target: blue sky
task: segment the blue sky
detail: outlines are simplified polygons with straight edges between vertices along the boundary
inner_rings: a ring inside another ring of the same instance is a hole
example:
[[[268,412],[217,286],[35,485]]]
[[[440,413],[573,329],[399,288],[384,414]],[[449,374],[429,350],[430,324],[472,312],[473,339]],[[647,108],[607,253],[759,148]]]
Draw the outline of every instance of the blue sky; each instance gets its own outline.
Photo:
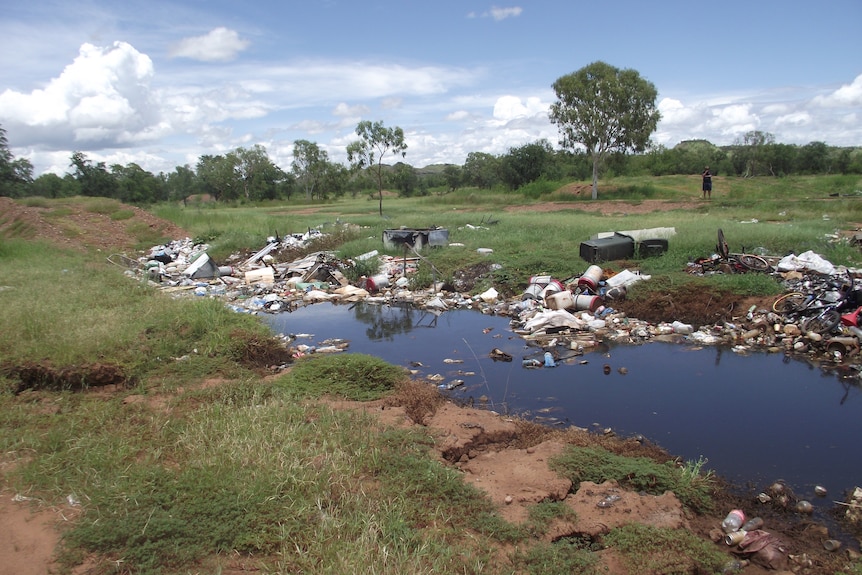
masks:
[[[134,162],[155,173],[197,163],[198,157],[260,144],[280,167],[290,170],[294,140],[315,141],[335,161],[344,162],[358,121],[369,120],[403,128],[408,146],[405,162],[417,167],[435,163],[462,163],[469,152],[506,153],[509,148],[545,138],[556,147],[559,133],[546,114],[555,97],[551,86],[557,78],[598,60],[635,70],[656,86],[662,119],[652,142],[669,147],[688,139],[706,139],[717,145],[731,144],[751,129],[770,132],[778,142],[803,145],[816,140],[835,146],[862,146],[862,1],[826,0],[816,3],[793,0],[726,0],[722,2],[537,0],[495,3],[469,0],[193,0],[170,2],[159,0],[33,0],[22,2],[3,1],[0,31],[0,119],[14,156],[29,158],[37,172],[66,173],[73,150],[110,165]]]

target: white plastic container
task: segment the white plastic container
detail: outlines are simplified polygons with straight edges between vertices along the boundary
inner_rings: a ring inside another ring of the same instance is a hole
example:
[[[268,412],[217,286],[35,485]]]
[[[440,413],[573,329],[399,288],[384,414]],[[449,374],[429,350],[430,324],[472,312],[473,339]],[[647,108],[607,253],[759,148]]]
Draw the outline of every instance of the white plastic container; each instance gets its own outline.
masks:
[[[245,272],[245,281],[250,284],[257,283],[262,283],[269,284],[274,283],[274,273],[272,268],[267,267],[256,269]]]
[[[601,267],[597,265],[590,265],[577,282],[578,287],[584,287],[594,292],[597,288],[598,284],[601,280],[603,273],[603,271]]]
[[[549,295],[545,298],[545,302],[548,308],[556,310],[563,310],[574,309],[576,304],[575,297],[569,290],[563,290]]]

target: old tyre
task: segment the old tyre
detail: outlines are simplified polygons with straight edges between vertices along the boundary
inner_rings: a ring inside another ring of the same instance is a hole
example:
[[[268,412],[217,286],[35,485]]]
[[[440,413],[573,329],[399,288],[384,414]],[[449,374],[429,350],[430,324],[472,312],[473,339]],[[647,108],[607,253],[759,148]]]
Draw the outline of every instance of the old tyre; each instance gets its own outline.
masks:
[[[801,327],[804,332],[814,332],[822,335],[830,332],[839,325],[841,317],[838,311],[832,309],[826,310],[815,316],[807,319],[802,323]]]
[[[746,268],[753,271],[767,272],[771,269],[771,265],[763,258],[759,256],[750,254],[742,254],[738,256],[739,263]]]
[[[793,313],[799,311],[803,308],[806,297],[805,295],[799,292],[792,292],[783,295],[776,299],[772,306],[773,311],[784,314],[789,313]]]

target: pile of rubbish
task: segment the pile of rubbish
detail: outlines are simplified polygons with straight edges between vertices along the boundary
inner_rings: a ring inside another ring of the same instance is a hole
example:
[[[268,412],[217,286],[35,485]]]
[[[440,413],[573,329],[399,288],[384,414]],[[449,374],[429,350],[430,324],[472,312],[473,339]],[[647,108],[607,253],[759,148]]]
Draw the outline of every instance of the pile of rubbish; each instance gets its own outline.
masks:
[[[858,309],[846,310],[841,323],[825,333],[808,329],[802,313],[782,313],[772,309],[752,309],[732,322],[697,326],[674,320],[653,324],[626,316],[612,306],[626,297],[628,286],[651,277],[628,269],[615,273],[592,264],[580,275],[561,281],[549,276],[533,276],[520,297],[505,299],[493,288],[477,294],[444,291],[439,281],[427,289],[411,290],[411,277],[422,258],[380,255],[376,250],[350,260],[340,260],[331,252],[315,252],[294,261],[280,262],[275,256],[285,248],[302,248],[323,234],[317,229],[305,233],[268,237],[265,245],[250,257],[232,256],[225,265],[219,265],[207,255],[208,246],[185,239],[154,247],[136,261],[119,255],[108,259],[127,268],[126,274],[151,284],[174,296],[216,297],[235,311],[247,313],[279,313],[322,302],[338,303],[364,301],[372,303],[410,305],[439,314],[455,309],[474,309],[483,313],[509,317],[513,331],[537,349],[536,358],[527,357],[523,367],[555,367],[557,363],[597,347],[603,341],[632,344],[654,341],[688,342],[699,345],[725,345],[740,353],[755,349],[806,355],[835,365],[859,356],[862,329],[854,324]],[[810,298],[826,300],[834,278],[855,277],[857,271],[835,267],[815,254],[809,252],[779,260],[769,273],[778,274],[789,290],[805,291]],[[348,279],[359,262],[376,272],[351,283]]]

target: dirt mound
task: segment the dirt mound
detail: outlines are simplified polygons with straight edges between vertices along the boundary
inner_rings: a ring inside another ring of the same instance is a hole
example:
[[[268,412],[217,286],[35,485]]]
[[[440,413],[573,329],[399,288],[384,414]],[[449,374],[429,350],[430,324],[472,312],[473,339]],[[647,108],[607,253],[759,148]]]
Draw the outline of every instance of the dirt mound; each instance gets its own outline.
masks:
[[[43,205],[34,200],[27,205],[5,197],[0,197],[0,238],[12,238],[37,239],[49,242],[59,247],[80,250],[95,249],[105,251],[122,251],[140,247],[141,242],[152,238],[152,246],[164,239],[180,239],[191,236],[185,230],[142,209],[105,198],[75,198],[47,201]]]

